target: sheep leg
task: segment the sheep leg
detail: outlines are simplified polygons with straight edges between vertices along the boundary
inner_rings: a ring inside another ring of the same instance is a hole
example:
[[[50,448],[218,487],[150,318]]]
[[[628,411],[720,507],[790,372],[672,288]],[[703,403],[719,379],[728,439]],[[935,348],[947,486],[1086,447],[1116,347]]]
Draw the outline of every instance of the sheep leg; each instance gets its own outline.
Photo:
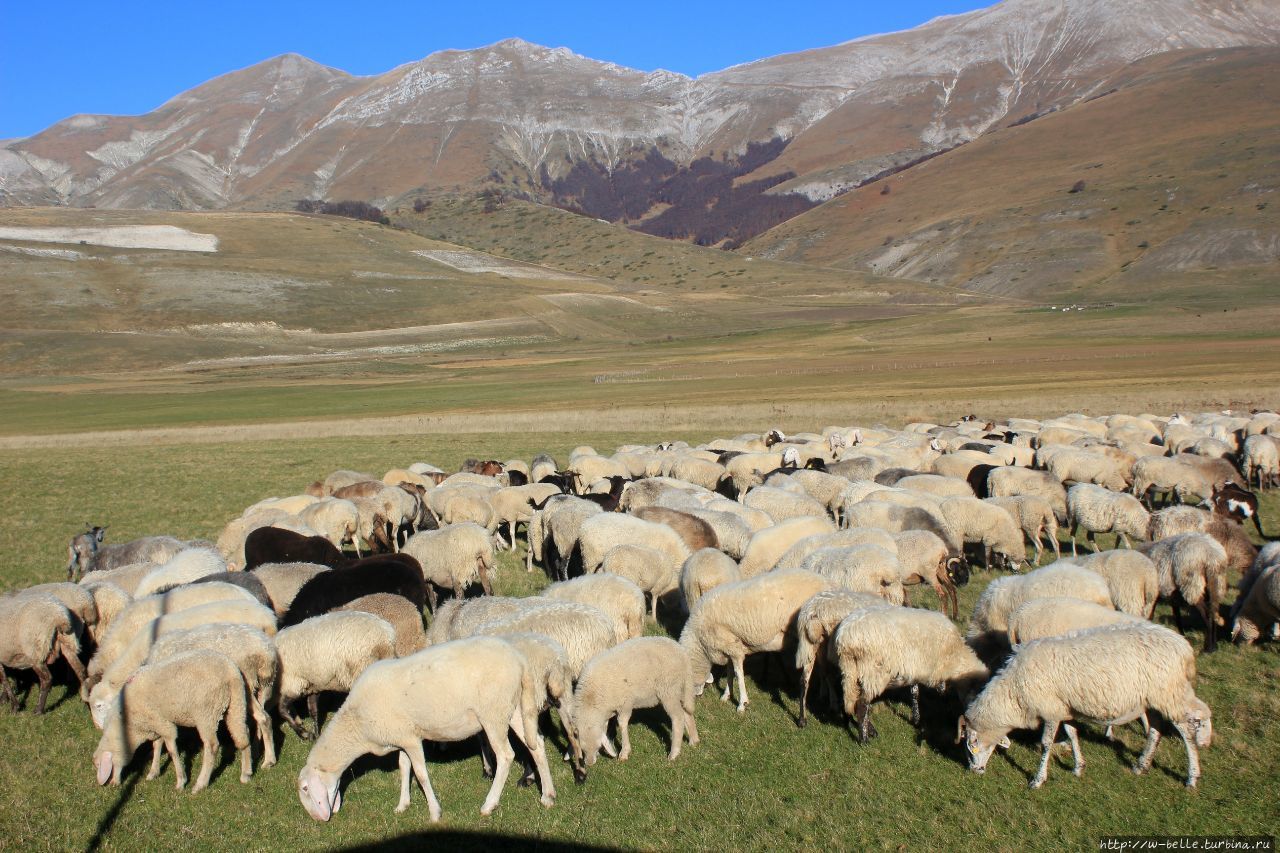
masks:
[[[1071,530],[1072,552],[1072,556],[1077,556],[1077,534],[1079,526],[1078,520],[1072,524]]]
[[[193,794],[202,791],[207,787],[215,765],[217,756],[217,734],[216,725],[211,730],[206,726],[197,726],[202,743],[202,754],[200,771],[195,784],[192,789]]]
[[[743,656],[739,656],[733,659],[734,673],[738,688],[739,701],[737,706],[737,710],[740,714],[745,712],[746,707],[749,703],[749,699],[746,692],[744,668],[744,660]]]
[[[1144,773],[1150,768],[1153,756],[1161,736],[1159,730],[1153,726],[1148,729],[1147,736],[1147,740],[1143,750],[1133,768],[1134,773],[1140,775]]]
[[[1188,774],[1186,783],[1187,787],[1195,787],[1201,773],[1198,751],[1194,737],[1185,722],[1175,722],[1174,726],[1183,740],[1187,752],[1188,762]]]
[[[1077,730],[1074,725],[1064,724],[1063,727],[1070,743],[1074,762],[1074,766],[1073,773],[1078,777],[1082,776],[1083,771],[1085,764],[1079,744]]]
[[[919,727],[921,720],[921,716],[919,702],[919,685],[913,684],[910,688],[911,714],[910,719],[911,724],[915,727]]]
[[[1099,552],[1099,547],[1096,541],[1094,531],[1090,530],[1086,530],[1086,539],[1093,553],[1095,554]]]
[[[161,757],[164,749],[162,740],[158,738],[151,741],[152,751],[152,757],[149,770],[146,776],[146,780],[155,780],[160,774],[160,769]]]
[[[407,809],[410,803],[410,785],[411,763],[406,753],[402,749],[398,754],[398,767],[400,775],[400,798],[394,810],[397,814],[402,813]]]
[[[302,720],[290,711],[289,704],[283,696],[281,696],[277,705],[277,709],[283,719],[301,739],[306,740],[311,739],[311,734],[304,726]]]
[[[408,757],[415,775],[427,798],[430,818],[433,823],[438,822],[441,816],[441,808],[438,800],[431,785],[427,771],[426,763],[421,740],[416,740],[402,751],[409,756]],[[405,806],[408,806],[407,786],[402,781],[402,800]]]
[[[600,748],[611,758],[617,759],[618,753],[608,736],[607,732],[602,735],[600,741]]]
[[[854,715],[858,723],[859,731],[859,741],[863,744],[867,744],[872,736],[872,726],[870,720],[870,704],[865,697],[860,695],[855,704],[854,709]]]
[[[1043,553],[1043,546],[1039,535],[1039,531],[1035,531],[1030,535],[1035,549],[1035,560],[1036,564],[1039,564]]]
[[[1043,785],[1047,778],[1049,763],[1056,738],[1059,722],[1046,720],[1043,728],[1041,742],[1042,753],[1040,765],[1035,775],[1030,782],[1029,788],[1037,789]]]
[[[617,716],[617,726],[620,739],[621,747],[617,757],[618,761],[624,761],[628,759],[631,753],[631,747],[629,737],[629,721],[631,712],[630,708],[619,709]]]
[[[176,728],[171,731],[166,733],[164,740],[165,747],[170,757],[171,762],[175,768],[176,780],[175,789],[182,790],[185,786],[188,780],[184,765],[182,763],[176,747]]]
[[[1216,651],[1217,613],[1211,612],[1208,600],[1208,594],[1207,589],[1197,607],[1205,624],[1205,634],[1203,652],[1207,654]]]
[[[1180,604],[1175,600],[1171,602],[1172,614],[1174,618],[1175,625],[1179,633],[1185,635],[1185,628],[1182,619]]]
[[[52,685],[52,675],[44,661],[38,661],[33,668],[39,680],[40,687],[38,701],[35,714],[40,715],[44,713],[47,697]]]
[[[498,723],[487,721],[483,725],[484,733],[495,756],[495,768],[494,779],[481,809],[481,814],[487,816],[496,810],[500,796],[514,758],[514,751],[508,742],[507,736],[509,717]]]
[[[438,606],[438,596],[434,584],[428,581],[426,585],[427,600],[429,611],[434,614],[437,610]]]
[[[538,712],[532,709],[525,710],[518,708],[514,714],[510,725],[517,738],[527,749],[531,757],[539,779],[541,796],[540,801],[546,808],[554,805],[556,793],[545,751],[544,742],[538,728]]]
[[[803,728],[807,725],[807,699],[810,687],[811,679],[815,661],[809,661],[802,670],[801,677],[800,702],[799,716],[797,722],[798,727]]]
[[[477,557],[477,568],[480,582],[485,595],[493,595],[492,586],[488,569],[484,561],[483,557]]]
[[[14,712],[18,712],[18,701],[11,682],[7,676],[4,667],[0,664],[0,689],[2,689],[5,697],[10,703],[11,707]]]
[[[983,543],[984,551],[984,570],[991,571],[991,555],[992,553],[990,544]]]
[[[321,724],[320,713],[318,705],[318,693],[310,693],[307,698],[308,711],[312,720],[314,737],[318,738],[320,734]]]
[[[88,694],[85,684],[87,677],[85,669],[78,656],[75,638],[69,634],[58,634],[58,649],[61,655],[76,676],[79,684],[79,693],[81,698],[87,702]]]
[[[679,757],[685,734],[685,720],[686,716],[678,697],[673,697],[662,705],[668,714],[671,721],[671,747],[668,754],[668,761],[674,760]]]
[[[261,764],[264,768],[274,766],[277,761],[274,743],[274,735],[270,717],[265,710],[262,696],[254,695],[250,697],[252,712],[258,734],[263,743],[264,755]],[[266,693],[266,688],[261,692]]]
[[[250,734],[248,724],[249,710],[246,704],[246,693],[242,682],[240,691],[233,691],[225,718],[226,726],[234,747],[239,751],[241,759],[240,783],[247,783],[252,775],[252,738]],[[252,693],[248,693],[248,703],[257,702]],[[216,726],[213,734],[216,739]]]

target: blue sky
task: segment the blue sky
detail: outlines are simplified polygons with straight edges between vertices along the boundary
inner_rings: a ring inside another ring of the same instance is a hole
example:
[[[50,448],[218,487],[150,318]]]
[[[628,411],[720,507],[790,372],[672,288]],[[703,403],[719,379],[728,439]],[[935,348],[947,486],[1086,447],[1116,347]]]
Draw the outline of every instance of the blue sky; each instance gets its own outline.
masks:
[[[694,75],[777,54],[833,44],[866,35],[910,28],[939,15],[958,13],[991,4],[992,0],[898,0],[894,2],[721,2],[716,4],[662,0],[625,5],[602,2],[421,2],[307,3],[282,0],[147,3],[80,0],[38,3],[4,0],[0,13],[0,139],[29,135],[75,113],[139,114],[154,109],[170,97],[214,77],[290,51],[355,74],[376,74],[442,49],[468,49],[515,37],[644,70],[662,68]]]

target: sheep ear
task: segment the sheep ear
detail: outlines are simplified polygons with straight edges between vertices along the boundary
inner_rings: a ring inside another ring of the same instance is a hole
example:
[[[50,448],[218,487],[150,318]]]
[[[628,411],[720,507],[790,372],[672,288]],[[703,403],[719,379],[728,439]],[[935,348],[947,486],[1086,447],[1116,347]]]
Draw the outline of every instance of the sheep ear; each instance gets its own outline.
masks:
[[[1004,750],[1008,750],[1011,746],[1011,742],[1008,736],[1003,736],[997,745],[1000,749]]]
[[[961,743],[964,739],[968,728],[968,722],[966,716],[962,714],[958,719],[957,730],[957,734],[955,742],[957,744]]]

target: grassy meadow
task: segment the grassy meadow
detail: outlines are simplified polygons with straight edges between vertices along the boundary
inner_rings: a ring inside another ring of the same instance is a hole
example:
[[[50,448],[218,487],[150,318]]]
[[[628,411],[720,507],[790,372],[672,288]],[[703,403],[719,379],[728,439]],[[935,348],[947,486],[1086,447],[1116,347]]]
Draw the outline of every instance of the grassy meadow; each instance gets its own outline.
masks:
[[[145,760],[135,760],[121,788],[95,786],[90,758],[98,737],[81,702],[60,681],[45,717],[0,710],[0,847],[11,849],[221,849],[334,848],[378,844],[414,846],[437,841],[459,849],[490,848],[501,842],[570,843],[632,849],[925,849],[981,846],[997,850],[1085,849],[1105,834],[1276,833],[1280,822],[1272,797],[1280,751],[1280,650],[1274,643],[1248,650],[1227,646],[1201,659],[1199,693],[1214,710],[1215,745],[1202,753],[1204,774],[1199,791],[1184,790],[1185,755],[1177,738],[1162,742],[1151,774],[1136,778],[1128,770],[1143,742],[1136,725],[1122,728],[1118,746],[1105,742],[1096,726],[1081,730],[1087,768],[1082,779],[1072,777],[1068,753],[1056,758],[1044,789],[1026,790],[1038,757],[1038,733],[1022,732],[982,777],[966,772],[962,748],[953,745],[957,701],[925,693],[923,734],[911,729],[901,697],[892,694],[873,714],[881,736],[863,748],[836,717],[822,710],[804,731],[795,727],[795,683],[756,658],[748,664],[751,703],[743,717],[708,691],[696,704],[702,742],[670,765],[665,759],[668,724],[658,711],[633,716],[633,757],[624,764],[602,758],[584,786],[574,786],[567,764],[551,761],[559,798],[554,808],[542,809],[534,792],[509,782],[496,815],[484,819],[477,813],[487,788],[473,744],[455,744],[428,758],[431,778],[444,810],[443,822],[431,827],[420,790],[405,815],[392,813],[399,792],[395,758],[362,760],[346,779],[343,808],[328,825],[312,822],[297,800],[295,780],[310,747],[286,730],[277,733],[281,763],[240,786],[228,746],[210,789],[196,796],[174,791],[172,767],[154,782],[141,781]],[[293,493],[331,469],[346,467],[377,472],[420,459],[451,467],[467,456],[525,457],[547,450],[560,457],[582,442],[607,453],[620,443],[676,437],[705,441],[712,431],[535,431],[498,423],[490,433],[399,435],[0,450],[0,513],[1,590],[62,578],[68,537],[86,522],[108,523],[111,542],[151,533],[211,537],[246,505],[268,495]],[[528,595],[547,583],[542,574],[523,572],[523,549],[501,558],[498,593]],[[961,592],[962,621],[991,576],[979,572]],[[1280,527],[1280,499],[1266,496],[1264,528]],[[915,606],[937,607],[932,592],[916,589]],[[184,740],[190,768],[192,743]]]

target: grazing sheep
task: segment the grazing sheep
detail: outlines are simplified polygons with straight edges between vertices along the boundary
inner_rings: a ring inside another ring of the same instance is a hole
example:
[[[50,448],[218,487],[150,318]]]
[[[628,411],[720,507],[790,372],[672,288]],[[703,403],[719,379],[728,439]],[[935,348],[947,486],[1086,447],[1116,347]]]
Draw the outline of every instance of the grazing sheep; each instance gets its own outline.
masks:
[[[995,578],[984,590],[975,606],[969,627],[967,637],[975,647],[993,642],[1003,643],[1007,637],[1009,615],[1024,602],[1036,598],[1060,596],[1080,599],[1108,607],[1113,606],[1106,580],[1097,573],[1070,563],[1057,562],[1025,574]]]
[[[350,542],[359,554],[358,536],[360,520],[360,515],[356,504],[349,500],[334,498],[326,498],[305,507],[298,513],[298,518],[309,527],[328,540],[336,548],[340,550],[344,543]]]
[[[815,664],[827,661],[827,644],[840,622],[854,610],[869,607],[886,607],[893,606],[877,595],[838,588],[817,593],[802,605],[796,615],[796,666],[801,674],[800,708],[797,725],[802,728],[807,725],[807,698]]]
[[[1233,607],[1230,620],[1232,641],[1252,645],[1261,635],[1280,621],[1280,567],[1272,565],[1261,573],[1252,584],[1247,593],[1242,593]]]
[[[624,761],[630,757],[629,721],[633,709],[661,705],[671,720],[671,745],[667,760],[674,760],[679,756],[687,727],[690,745],[699,744],[699,738],[694,717],[694,699],[689,657],[680,644],[666,637],[643,637],[629,640],[592,658],[582,670],[574,695],[574,707],[577,718],[579,748],[582,762],[588,767],[594,764],[602,746],[612,755],[613,749],[607,745],[606,725],[616,714],[621,743],[616,759]]]
[[[680,579],[679,564],[674,564],[667,555],[654,549],[635,545],[618,545],[606,553],[599,571],[625,578],[635,584],[642,592],[651,598],[651,615],[656,621],[656,610],[659,599],[677,588]]]
[[[974,497],[952,497],[944,500],[940,505],[939,512],[947,527],[966,543],[980,543],[984,548],[984,567],[991,569],[991,556],[993,552],[1010,568],[1016,571],[1021,563],[1027,561],[1021,528],[1007,510]]]
[[[432,619],[427,633],[428,645],[437,645],[449,641],[473,636],[479,626],[495,619],[504,618],[545,599],[538,597],[520,597],[485,596],[472,599],[451,599],[443,603]]]
[[[706,509],[689,508],[685,512],[707,523],[715,534],[719,549],[736,561],[741,559],[745,554],[751,538],[755,531],[741,516],[731,512]]]
[[[694,552],[683,564],[680,574],[680,586],[685,613],[691,612],[701,598],[711,590],[723,584],[739,580],[740,576],[737,563],[726,554],[711,547]]]
[[[1130,482],[1122,463],[1104,454],[1085,450],[1068,449],[1054,454],[1049,460],[1047,466],[1048,471],[1062,483],[1094,484],[1115,492],[1126,491]]]
[[[82,585],[92,595],[97,616],[97,622],[89,627],[89,633],[94,642],[98,643],[117,617],[132,600],[131,596],[118,585],[109,581],[94,581]]]
[[[246,537],[244,546],[245,560],[245,571],[252,571],[262,565],[300,563],[313,564],[335,569],[349,562],[339,549],[322,536],[301,534],[294,531],[271,527],[264,527],[253,531]]]
[[[93,758],[99,785],[120,783],[121,773],[141,743],[152,742],[153,756],[147,779],[157,778],[160,768],[161,743],[169,753],[180,791],[187,783],[184,765],[177,752],[176,739],[178,726],[197,728],[203,747],[201,766],[192,794],[207,787],[216,762],[218,726],[224,719],[234,745],[241,755],[240,782],[247,783],[252,773],[251,743],[247,723],[246,685],[240,670],[227,657],[214,651],[201,649],[187,652],[140,669],[121,690],[118,713],[109,715]]]
[[[912,690],[912,724],[919,726],[918,685],[938,689],[953,685],[963,698],[979,683],[990,677],[988,669],[965,643],[955,625],[942,613],[906,608],[862,608],[854,611],[839,624],[828,647],[828,657],[839,666],[843,686],[844,709],[850,720],[858,720],[860,742],[865,744],[874,733],[870,720],[870,704],[889,688],[910,686]]]
[[[1015,651],[1020,644],[1047,637],[1054,637],[1092,628],[1121,623],[1149,624],[1147,619],[1093,603],[1066,597],[1047,597],[1031,599],[1018,606],[1010,615],[1008,621],[1008,642]]]
[[[190,548],[182,551],[165,563],[149,572],[139,583],[134,593],[135,597],[141,598],[166,587],[189,583],[202,577],[227,571],[227,564],[213,548]]]
[[[1229,568],[1243,573],[1248,571],[1253,564],[1258,552],[1241,525],[1232,519],[1196,507],[1182,506],[1171,506],[1153,513],[1151,517],[1150,538],[1152,542],[1189,532],[1200,532],[1212,536],[1227,551]]]
[[[1073,556],[1077,554],[1077,544],[1076,535],[1079,528],[1084,526],[1087,540],[1095,553],[1099,550],[1094,538],[1096,533],[1115,533],[1127,549],[1131,547],[1129,535],[1140,541],[1146,540],[1150,525],[1150,514],[1137,499],[1126,493],[1110,491],[1099,486],[1079,482],[1068,491],[1068,514],[1071,525],[1072,551]]]
[[[672,461],[664,472],[665,476],[699,486],[710,491],[715,491],[727,475],[726,469],[717,462],[689,456],[681,456]]]
[[[433,612],[438,604],[437,588],[451,591],[458,598],[464,597],[467,589],[473,584],[479,582],[485,595],[492,595],[490,573],[495,564],[493,545],[489,532],[479,525],[471,522],[445,525],[438,530],[418,532],[406,542],[402,553],[416,559],[422,569],[429,606]]]
[[[1104,577],[1115,608],[1130,615],[1150,619],[1160,594],[1159,576],[1156,566],[1149,557],[1142,553],[1130,550],[1112,550],[1081,557],[1073,557],[1070,561]]]
[[[381,555],[352,562],[346,566],[319,573],[302,585],[280,622],[282,627],[293,625],[311,617],[332,611],[359,597],[380,592],[387,592],[402,595],[420,609],[424,606],[426,595],[424,575],[421,567],[413,557],[403,553]]]
[[[876,500],[868,500],[846,507],[842,519],[842,527],[875,527],[894,533],[916,529],[929,531],[940,537],[953,550],[960,551],[964,540],[937,513],[917,507],[901,506]]]
[[[974,491],[965,480],[934,474],[913,474],[897,481],[896,488],[917,491],[941,498],[959,496],[974,497]]]
[[[901,605],[905,597],[901,581],[901,569],[898,563],[896,553],[876,545],[867,544],[839,547],[824,547],[813,552],[802,561],[800,568],[827,578],[837,586],[855,591],[876,594],[895,605]]]
[[[1133,495],[1140,498],[1151,508],[1153,492],[1163,491],[1170,494],[1173,501],[1183,502],[1188,495],[1194,494],[1206,499],[1212,496],[1213,484],[1201,469],[1186,462],[1183,457],[1145,456],[1138,459],[1134,466],[1134,476],[1131,490]]]
[[[79,659],[80,647],[76,634],[77,620],[63,604],[51,595],[33,594],[26,596],[11,596],[0,598],[0,686],[15,712],[19,709],[18,702],[5,669],[33,669],[39,679],[40,691],[35,714],[43,714],[53,677],[47,666],[61,655],[76,675],[84,696],[86,673]]]
[[[1258,490],[1280,486],[1280,444],[1274,436],[1262,434],[1248,436],[1244,443],[1241,458],[1241,466],[1244,470],[1246,486],[1255,485]]]
[[[816,516],[825,518],[827,514],[826,507],[805,494],[768,486],[759,486],[746,494],[741,500],[744,506],[764,512],[776,523],[795,518]]]
[[[557,600],[573,601],[597,607],[613,620],[617,643],[643,635],[646,610],[644,591],[631,580],[607,571],[601,572],[551,584],[541,594]],[[607,554],[606,564],[610,561]]]
[[[666,525],[642,520],[629,515],[617,513],[601,513],[589,517],[582,522],[578,537],[578,549],[581,556],[584,573],[592,573],[599,569],[607,553],[618,545],[634,545],[657,550],[665,556],[673,572],[688,558],[690,551],[678,533]]]
[[[1157,568],[1161,598],[1171,602],[1176,627],[1185,634],[1181,614],[1181,604],[1198,609],[1206,627],[1203,652],[1210,653],[1216,649],[1217,628],[1220,621],[1219,606],[1225,596],[1226,589],[1227,555],[1221,545],[1209,535],[1198,533],[1187,533],[1161,540],[1151,545],[1146,552]]]
[[[543,783],[542,803],[548,807],[554,803],[554,790],[538,730],[535,691],[526,660],[516,647],[498,638],[478,637],[430,647],[406,658],[382,661],[368,668],[352,687],[350,695],[313,746],[298,781],[299,797],[311,818],[327,822],[342,804],[338,787],[345,770],[363,754],[382,755],[400,749],[401,795],[395,811],[403,812],[410,803],[410,769],[426,795],[432,822],[439,822],[441,811],[427,774],[423,739],[442,742],[461,741],[483,732],[496,758],[493,782],[480,812],[486,816],[495,810],[515,754],[506,737],[509,728],[531,752]]]
[[[388,622],[372,614],[358,611],[339,611],[309,618],[279,632],[275,637],[280,665],[277,706],[281,716],[300,737],[308,740],[311,736],[290,709],[296,699],[306,697],[316,736],[320,730],[317,696],[324,691],[349,692],[358,677],[371,663],[395,656],[396,633]]]
[[[719,548],[719,542],[715,531],[709,523],[687,512],[660,506],[651,506],[637,509],[632,514],[636,517],[647,521],[664,524],[674,530],[684,542],[690,553],[705,548]]]
[[[322,481],[322,490],[324,495],[332,495],[339,490],[354,485],[365,483],[375,483],[380,481],[372,475],[351,470],[342,469],[331,473]]]
[[[754,577],[773,569],[781,557],[796,543],[809,536],[834,532],[836,527],[826,516],[822,515],[788,520],[762,530],[753,535],[739,566],[739,572],[742,578]]]
[[[122,712],[119,702],[121,689],[143,664],[155,664],[193,650],[204,649],[220,653],[236,664],[249,689],[249,708],[264,748],[263,768],[274,766],[276,762],[272,725],[265,708],[276,689],[279,670],[279,661],[275,645],[265,632],[253,626],[234,623],[214,623],[161,634],[146,646],[145,657],[141,660],[131,659],[128,653],[109,670],[103,680],[95,685],[89,696],[89,707],[94,724],[100,729],[104,728],[109,717]]]
[[[1041,536],[1047,538],[1053,550],[1056,559],[1062,557],[1058,537],[1058,522],[1055,512],[1048,501],[1037,495],[1017,495],[1015,496],[987,497],[986,501],[1007,511],[1019,524],[1025,537],[1031,541],[1035,548],[1035,562],[1039,564],[1044,552]]]
[[[939,537],[927,531],[917,530],[907,530],[894,535],[901,582],[903,586],[903,602],[908,603],[906,586],[927,583],[933,588],[943,606],[953,619],[958,618],[958,600],[957,587],[968,583],[969,573],[961,555],[953,553]]]
[[[567,579],[573,554],[578,551],[578,545],[581,529],[588,519],[603,512],[598,504],[572,496],[550,498],[536,520],[530,523],[530,548],[525,568],[531,568],[533,559],[541,559],[551,575],[559,580]],[[534,548],[535,527],[539,544]]]
[[[580,764],[578,743],[573,680],[566,653],[559,643],[541,634],[525,632],[500,635],[501,639],[510,644],[523,656],[532,688],[531,697],[536,716],[551,707],[558,709],[561,726],[569,745],[575,780],[579,783],[585,782],[586,775]],[[525,760],[525,776],[518,783],[521,787],[536,781],[536,763]],[[551,780],[547,780],[548,787],[554,790]],[[489,756],[486,751],[483,755],[487,762]]]
[[[515,550],[517,528],[519,524],[525,523],[527,532],[534,513],[533,504],[542,502],[554,495],[560,494],[559,488],[551,484],[534,483],[516,487],[503,488],[493,495],[491,503],[498,520],[497,531],[500,533],[504,525],[508,528],[510,550]]]
[[[693,688],[700,695],[711,674],[711,667],[732,663],[738,686],[738,712],[743,713],[749,701],[746,693],[743,666],[746,654],[781,650],[787,637],[793,634],[796,615],[800,607],[814,595],[832,586],[831,581],[812,572],[796,569],[772,572],[719,586],[703,597],[690,615],[681,633],[680,642],[690,656]],[[727,684],[721,700],[728,701],[730,692]]]
[[[870,544],[878,546],[896,554],[897,542],[891,534],[875,528],[851,528],[824,534],[817,534],[805,537],[794,544],[778,559],[774,569],[799,568],[808,555],[821,548]]]
[[[102,545],[105,527],[95,527],[72,538],[69,546],[68,581],[74,581],[87,574],[109,570],[140,563],[162,564],[187,547],[185,543],[172,537],[164,536],[144,537],[123,543]]]
[[[252,571],[244,574],[251,574],[261,582],[266,590],[272,608],[278,617],[283,617],[300,589],[316,575],[330,570],[328,566],[302,562],[295,563],[269,563],[256,566]]]
[[[830,514],[834,515],[838,508],[840,496],[851,483],[843,477],[821,471],[811,470],[796,470],[788,475],[791,481],[801,486],[810,497],[825,507]]]
[[[960,719],[958,741],[965,741],[971,771],[983,773],[993,751],[1013,729],[1031,729],[1043,723],[1041,763],[1029,786],[1038,789],[1047,778],[1049,760],[1059,726],[1072,719],[1086,718],[1117,726],[1136,719],[1148,710],[1156,710],[1172,724],[1183,739],[1188,755],[1187,786],[1194,787],[1201,774],[1197,746],[1208,746],[1212,739],[1211,709],[1194,694],[1195,656],[1185,639],[1160,626],[1123,624],[1092,629],[1065,637],[1047,638],[1026,643],[987,685]],[[1148,770],[1160,738],[1159,728],[1151,726],[1145,748],[1133,769],[1140,774]],[[1065,725],[1075,758],[1075,775],[1082,775],[1084,764],[1074,726]]]
[[[495,636],[501,634],[527,632],[544,635],[558,642],[565,650],[570,670],[576,680],[587,660],[615,644],[615,627],[612,619],[596,607],[577,602],[552,599],[539,599],[527,603],[514,612],[487,621],[475,627],[474,634]]]
[[[385,620],[392,626],[395,634],[395,657],[404,657],[426,647],[427,641],[421,611],[408,600],[402,596],[391,593],[375,593],[355,599],[333,612],[356,611],[369,613]]]
[[[73,627],[78,639],[82,639],[86,631],[93,637],[99,617],[95,598],[89,589],[76,583],[62,582],[41,584],[18,591],[15,595],[21,596],[42,595],[51,596],[65,607],[73,617]]]

